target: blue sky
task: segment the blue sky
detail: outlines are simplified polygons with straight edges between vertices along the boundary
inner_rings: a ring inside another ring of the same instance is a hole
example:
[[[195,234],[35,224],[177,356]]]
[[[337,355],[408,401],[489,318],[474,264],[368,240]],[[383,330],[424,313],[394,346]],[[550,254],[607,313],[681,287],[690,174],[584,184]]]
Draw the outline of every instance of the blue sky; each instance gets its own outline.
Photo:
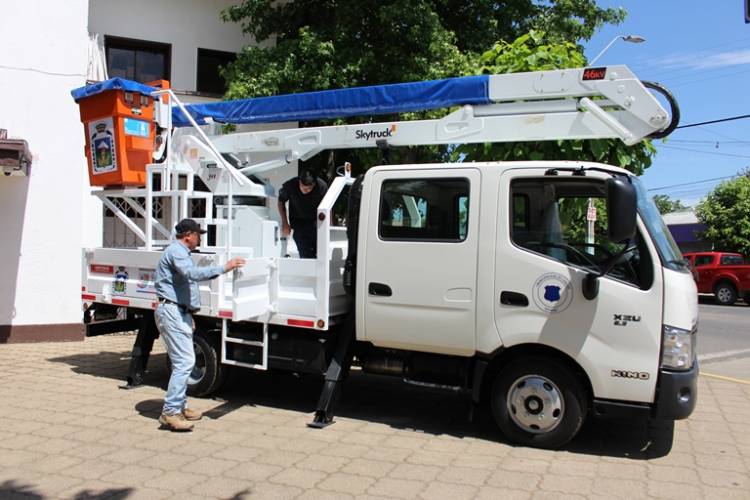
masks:
[[[629,15],[621,25],[603,27],[586,45],[586,55],[591,61],[616,35],[637,34],[646,38],[646,43],[634,44],[619,40],[597,61],[597,65],[624,64],[630,67],[640,79],[660,82],[674,94],[680,106],[682,125],[741,115],[750,114],[750,24],[744,24],[744,0],[657,0],[597,0],[599,6],[624,7]],[[654,141],[658,152],[642,179],[653,194],[666,194],[687,204],[695,204],[720,181],[711,179],[733,176],[750,165],[750,119],[676,130],[665,142]]]

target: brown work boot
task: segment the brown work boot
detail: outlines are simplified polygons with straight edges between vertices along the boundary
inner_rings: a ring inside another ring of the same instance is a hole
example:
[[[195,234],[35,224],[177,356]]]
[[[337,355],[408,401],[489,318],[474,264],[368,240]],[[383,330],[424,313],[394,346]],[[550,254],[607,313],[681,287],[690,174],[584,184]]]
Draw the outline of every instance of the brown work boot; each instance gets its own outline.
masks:
[[[183,409],[182,414],[186,420],[191,421],[196,421],[201,419],[203,415],[203,413],[197,410],[192,409],[187,407]]]
[[[186,420],[183,414],[175,414],[171,415],[162,413],[158,419],[161,424],[165,427],[172,431],[191,431],[195,425]]]

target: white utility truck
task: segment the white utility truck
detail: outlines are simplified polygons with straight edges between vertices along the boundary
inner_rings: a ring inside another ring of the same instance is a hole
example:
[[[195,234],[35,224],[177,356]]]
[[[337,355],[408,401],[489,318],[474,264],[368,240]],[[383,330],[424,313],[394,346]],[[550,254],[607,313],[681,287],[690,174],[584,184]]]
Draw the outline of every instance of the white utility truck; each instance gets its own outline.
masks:
[[[347,89],[184,106],[171,92],[117,79],[73,91],[76,100],[113,88],[153,99],[154,118],[149,125],[162,133],[160,160],[147,165],[145,186],[107,187],[92,193],[142,241],[138,248],[85,248],[82,298],[88,316],[106,306],[127,309],[125,319],[88,323],[89,335],[139,328],[128,383],[140,384],[156,331],[152,311],[157,304],[151,275],[178,219],[192,217],[209,230],[209,242],[192,255],[198,265],[220,264],[237,255],[248,258],[246,267],[202,286],[195,341],[197,360],[190,382],[190,393],[203,396],[218,389],[229,366],[287,370],[324,376],[323,390],[311,427],[331,424],[335,402],[350,366],[420,384],[465,391],[476,402],[487,401],[501,433],[514,442],[537,447],[560,447],[575,436],[587,416],[686,419],[695,407],[698,366],[696,361],[697,295],[692,277],[642,182],[625,169],[601,164],[553,160],[373,166],[355,180],[347,167],[335,177],[317,212],[317,259],[299,259],[280,237],[275,195],[279,187],[263,175],[328,149],[502,142],[618,138],[627,144],[667,135],[678,123],[678,109],[670,94],[655,83],[641,82],[625,65],[472,77]],[[199,127],[211,122],[240,124],[303,121],[436,109],[453,109],[441,119],[240,132],[209,136]],[[336,202],[347,204],[346,226],[338,225]],[[663,94],[671,107],[669,114],[650,90]]]

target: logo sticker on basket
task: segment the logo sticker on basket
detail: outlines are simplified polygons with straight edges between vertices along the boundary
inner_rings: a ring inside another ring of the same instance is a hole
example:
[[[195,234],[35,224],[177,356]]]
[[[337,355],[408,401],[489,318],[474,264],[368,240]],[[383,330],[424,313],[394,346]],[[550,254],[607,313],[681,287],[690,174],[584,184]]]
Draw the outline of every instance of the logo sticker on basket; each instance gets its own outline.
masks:
[[[116,171],[117,169],[117,161],[115,147],[115,139],[113,131],[113,122],[111,117],[94,121],[88,123],[88,129],[90,140],[92,170],[94,174],[99,174]]]
[[[574,292],[569,280],[565,276],[555,273],[547,273],[538,278],[535,282],[533,288],[533,298],[536,305],[542,310],[549,313],[558,313],[567,309],[571,303]]]

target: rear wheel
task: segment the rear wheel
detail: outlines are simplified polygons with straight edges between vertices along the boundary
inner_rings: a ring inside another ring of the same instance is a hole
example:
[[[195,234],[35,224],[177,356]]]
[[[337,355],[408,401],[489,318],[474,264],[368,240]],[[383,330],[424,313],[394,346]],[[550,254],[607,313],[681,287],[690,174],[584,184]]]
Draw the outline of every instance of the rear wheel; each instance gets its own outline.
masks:
[[[732,305],[736,302],[737,298],[737,292],[732,284],[726,282],[722,282],[717,284],[714,290],[714,294],[718,303],[722,305]]]
[[[225,379],[227,372],[226,367],[221,364],[219,350],[208,334],[200,330],[195,330],[193,338],[193,344],[195,355],[195,364],[188,379],[187,394],[196,397],[200,397],[207,396],[219,390]],[[168,367],[171,372],[171,365],[167,356]]]
[[[587,401],[585,391],[576,377],[562,365],[553,360],[539,357],[529,357],[515,360],[497,374],[492,387],[491,396],[491,406],[494,419],[501,431],[509,440],[522,445],[543,448],[557,448],[569,442],[579,431],[584,421],[587,409]]]

